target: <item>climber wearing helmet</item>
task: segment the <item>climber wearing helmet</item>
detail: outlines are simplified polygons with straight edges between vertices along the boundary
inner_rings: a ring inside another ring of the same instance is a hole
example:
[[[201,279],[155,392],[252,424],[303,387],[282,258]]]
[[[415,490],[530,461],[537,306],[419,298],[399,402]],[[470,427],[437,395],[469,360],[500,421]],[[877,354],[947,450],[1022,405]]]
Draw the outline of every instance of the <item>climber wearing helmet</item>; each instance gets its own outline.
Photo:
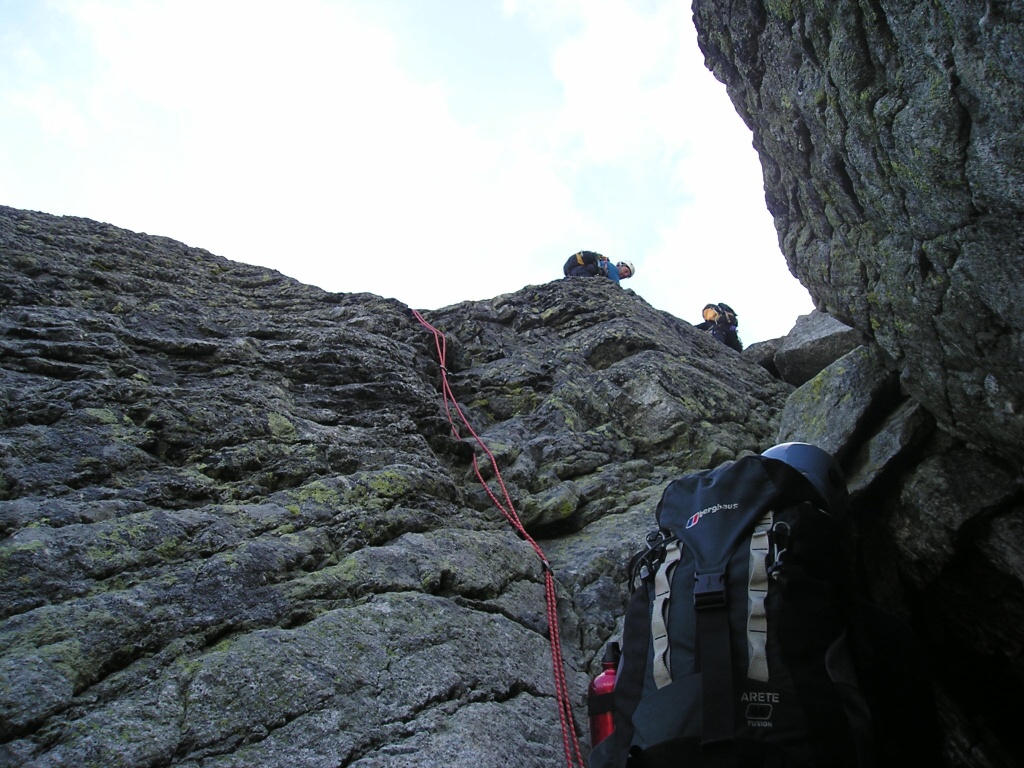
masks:
[[[636,273],[632,262],[628,261],[620,261],[617,264],[615,269],[609,269],[609,277],[612,277],[612,272],[617,272],[617,277],[612,278],[617,282],[622,279],[626,279],[632,277]]]
[[[621,261],[613,266],[606,257],[599,253],[591,251],[580,251],[569,258],[563,268],[564,277],[591,276],[604,276],[619,284],[621,280],[632,277],[636,271],[631,261]]]

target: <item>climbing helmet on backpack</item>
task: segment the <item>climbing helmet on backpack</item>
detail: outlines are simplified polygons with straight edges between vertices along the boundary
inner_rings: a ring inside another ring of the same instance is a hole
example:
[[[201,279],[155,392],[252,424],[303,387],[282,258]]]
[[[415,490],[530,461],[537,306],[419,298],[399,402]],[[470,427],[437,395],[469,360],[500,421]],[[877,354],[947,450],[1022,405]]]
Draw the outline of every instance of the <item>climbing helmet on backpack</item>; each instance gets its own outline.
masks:
[[[794,468],[808,480],[820,497],[826,511],[835,517],[841,517],[846,513],[848,506],[848,493],[844,473],[832,455],[817,446],[803,442],[787,442],[773,446],[762,453],[763,457],[778,460]]]

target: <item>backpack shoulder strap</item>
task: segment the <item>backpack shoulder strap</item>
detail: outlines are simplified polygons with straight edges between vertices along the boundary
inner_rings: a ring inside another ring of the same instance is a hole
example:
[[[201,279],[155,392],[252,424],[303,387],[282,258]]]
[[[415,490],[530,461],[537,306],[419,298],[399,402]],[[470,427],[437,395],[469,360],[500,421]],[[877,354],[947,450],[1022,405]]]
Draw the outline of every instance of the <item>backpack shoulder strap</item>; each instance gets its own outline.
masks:
[[[622,635],[620,664],[614,690],[615,709],[613,715],[615,722],[614,732],[625,737],[627,747],[632,735],[632,717],[642,697],[651,625],[648,614],[650,603],[650,584],[645,580],[631,595],[627,604]]]

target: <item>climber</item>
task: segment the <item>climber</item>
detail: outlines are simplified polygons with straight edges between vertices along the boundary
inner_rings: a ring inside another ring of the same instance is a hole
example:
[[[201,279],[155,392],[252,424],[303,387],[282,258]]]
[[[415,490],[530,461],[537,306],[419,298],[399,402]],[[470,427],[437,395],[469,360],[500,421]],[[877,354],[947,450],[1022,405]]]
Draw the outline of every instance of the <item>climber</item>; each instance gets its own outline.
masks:
[[[707,304],[702,313],[705,322],[695,325],[696,329],[709,331],[716,340],[739,352],[743,351],[743,346],[737,332],[738,324],[737,313],[728,305],[721,302],[717,304]]]
[[[636,271],[631,261],[621,261],[613,266],[608,258],[599,253],[591,251],[580,251],[569,258],[563,268],[564,277],[589,276],[603,276],[613,280],[616,284],[620,284],[620,280],[632,277]]]

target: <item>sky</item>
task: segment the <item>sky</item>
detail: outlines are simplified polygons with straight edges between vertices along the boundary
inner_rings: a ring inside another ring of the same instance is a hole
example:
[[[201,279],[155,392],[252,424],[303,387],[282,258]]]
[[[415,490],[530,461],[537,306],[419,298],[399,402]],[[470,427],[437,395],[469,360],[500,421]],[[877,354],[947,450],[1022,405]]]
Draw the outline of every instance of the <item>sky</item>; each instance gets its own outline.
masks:
[[[635,263],[636,276],[621,283],[655,306],[696,325],[705,303],[725,301],[737,311],[745,344],[783,336],[814,306],[808,293],[788,271],[764,197],[760,165],[748,131],[698,49],[689,3],[678,0],[178,0],[0,0],[0,205],[104,221],[133,231],[165,236],[234,260],[271,268],[332,292],[372,292],[422,310],[490,298],[560,278],[564,260],[580,249]]]

